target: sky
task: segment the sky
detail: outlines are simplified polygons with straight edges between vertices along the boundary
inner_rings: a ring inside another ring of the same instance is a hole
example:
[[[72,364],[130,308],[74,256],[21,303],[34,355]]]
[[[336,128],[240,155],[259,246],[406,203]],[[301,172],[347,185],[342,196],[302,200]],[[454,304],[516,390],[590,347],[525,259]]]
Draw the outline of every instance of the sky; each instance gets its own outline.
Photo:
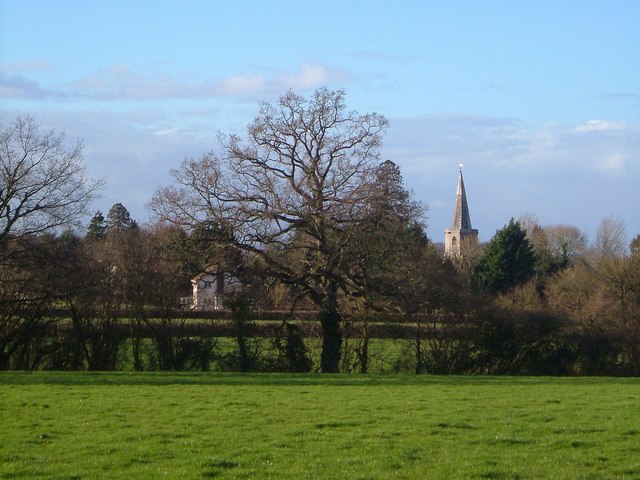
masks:
[[[158,187],[171,183],[169,172],[185,159],[218,149],[218,132],[244,134],[262,102],[274,102],[289,89],[308,97],[316,88],[345,89],[347,108],[361,113],[378,112],[391,121],[384,138],[380,160],[390,159],[400,165],[407,187],[428,206],[427,234],[438,243],[452,223],[459,164],[462,164],[472,223],[486,242],[513,217],[535,215],[541,225],[570,224],[594,238],[600,222],[609,215],[625,222],[629,239],[640,232],[640,2],[636,0],[593,1],[424,1],[328,0],[321,2],[288,1],[104,0],[0,0],[0,123],[6,125],[19,115],[33,115],[45,130],[64,132],[70,143],[82,138],[88,175],[107,181],[101,196],[90,209],[107,212],[114,203],[123,203],[140,224],[149,221],[147,204]]]

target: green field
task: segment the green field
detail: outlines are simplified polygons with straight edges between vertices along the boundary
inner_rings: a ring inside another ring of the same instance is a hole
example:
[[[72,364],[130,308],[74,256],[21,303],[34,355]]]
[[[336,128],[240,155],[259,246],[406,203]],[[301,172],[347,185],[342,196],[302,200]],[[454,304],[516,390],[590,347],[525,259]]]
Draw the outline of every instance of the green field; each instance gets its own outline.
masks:
[[[413,478],[572,478],[640,478],[640,379],[389,376],[361,376],[122,373],[35,373],[0,373],[0,478],[90,479],[95,478],[338,478],[342,479]]]

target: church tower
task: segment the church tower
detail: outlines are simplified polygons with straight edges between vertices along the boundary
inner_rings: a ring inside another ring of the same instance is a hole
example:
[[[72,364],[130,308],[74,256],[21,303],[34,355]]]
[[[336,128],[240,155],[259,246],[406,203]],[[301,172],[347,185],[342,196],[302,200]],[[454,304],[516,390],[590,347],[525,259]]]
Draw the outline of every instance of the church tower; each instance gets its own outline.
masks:
[[[463,253],[465,244],[477,245],[478,241],[478,230],[472,228],[462,172],[462,164],[460,164],[457,189],[453,223],[452,227],[445,231],[445,255],[450,257],[459,256]]]

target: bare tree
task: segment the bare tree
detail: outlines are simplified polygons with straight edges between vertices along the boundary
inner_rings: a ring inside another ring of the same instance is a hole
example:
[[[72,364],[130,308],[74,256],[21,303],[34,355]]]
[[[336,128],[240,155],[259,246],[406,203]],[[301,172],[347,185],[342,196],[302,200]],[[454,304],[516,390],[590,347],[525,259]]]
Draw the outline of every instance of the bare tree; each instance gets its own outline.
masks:
[[[595,253],[601,257],[618,258],[625,256],[627,246],[626,239],[626,229],[624,221],[611,215],[602,220],[598,231],[596,235],[595,244]]]
[[[237,136],[221,137],[224,154],[222,159],[208,153],[199,160],[185,160],[179,170],[172,171],[176,184],[158,191],[150,206],[159,218],[184,225],[212,222],[222,225],[229,234],[229,242],[246,252],[261,258],[271,275],[300,290],[319,307],[323,333],[322,370],[326,372],[338,371],[342,338],[340,327],[341,317],[338,299],[347,282],[343,269],[342,252],[367,204],[365,184],[371,179],[379,154],[381,135],[389,122],[376,113],[363,115],[345,110],[344,92],[319,89],[308,100],[288,91],[276,105],[262,103],[257,118],[248,126],[246,143]]]
[[[67,148],[64,134],[53,131],[42,133],[39,126],[32,117],[17,117],[19,118],[7,126],[0,127],[0,247],[4,247],[9,238],[32,236],[69,226],[83,214],[88,204],[94,197],[103,182],[87,180],[82,155],[83,146],[80,141]]]
[[[587,235],[575,226],[562,224],[541,227],[535,214],[529,212],[525,212],[520,216],[518,221],[523,229],[526,231],[527,236],[535,251],[541,253],[545,251],[555,259],[563,261],[566,263],[573,258],[581,255],[587,250],[588,239]]]
[[[525,231],[529,240],[533,242],[533,238],[535,235],[535,233],[540,227],[539,219],[534,213],[530,212],[523,212],[518,219],[518,222]]]
[[[551,255],[560,262],[563,266],[567,266],[571,260],[583,255],[587,249],[588,243],[588,236],[578,228],[571,225],[552,225],[543,228],[547,241],[547,247]]]
[[[85,211],[88,204],[102,183],[87,180],[82,159],[82,143],[78,142],[70,147],[65,146],[64,135],[53,132],[43,133],[32,117],[19,117],[9,125],[0,125],[0,368],[6,367],[16,345],[29,346],[46,324],[48,308],[58,299],[55,287],[67,280],[60,278],[53,280],[47,276],[57,262],[51,250],[55,243],[55,234],[74,224]],[[19,368],[26,368],[25,363],[20,363]]]

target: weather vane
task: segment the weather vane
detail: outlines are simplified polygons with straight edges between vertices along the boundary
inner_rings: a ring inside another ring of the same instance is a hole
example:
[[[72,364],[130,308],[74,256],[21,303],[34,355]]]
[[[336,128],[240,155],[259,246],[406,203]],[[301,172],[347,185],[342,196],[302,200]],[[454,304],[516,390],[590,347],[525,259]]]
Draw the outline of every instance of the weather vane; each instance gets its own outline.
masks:
[[[461,162],[459,165],[460,173],[462,171],[463,165]]]

